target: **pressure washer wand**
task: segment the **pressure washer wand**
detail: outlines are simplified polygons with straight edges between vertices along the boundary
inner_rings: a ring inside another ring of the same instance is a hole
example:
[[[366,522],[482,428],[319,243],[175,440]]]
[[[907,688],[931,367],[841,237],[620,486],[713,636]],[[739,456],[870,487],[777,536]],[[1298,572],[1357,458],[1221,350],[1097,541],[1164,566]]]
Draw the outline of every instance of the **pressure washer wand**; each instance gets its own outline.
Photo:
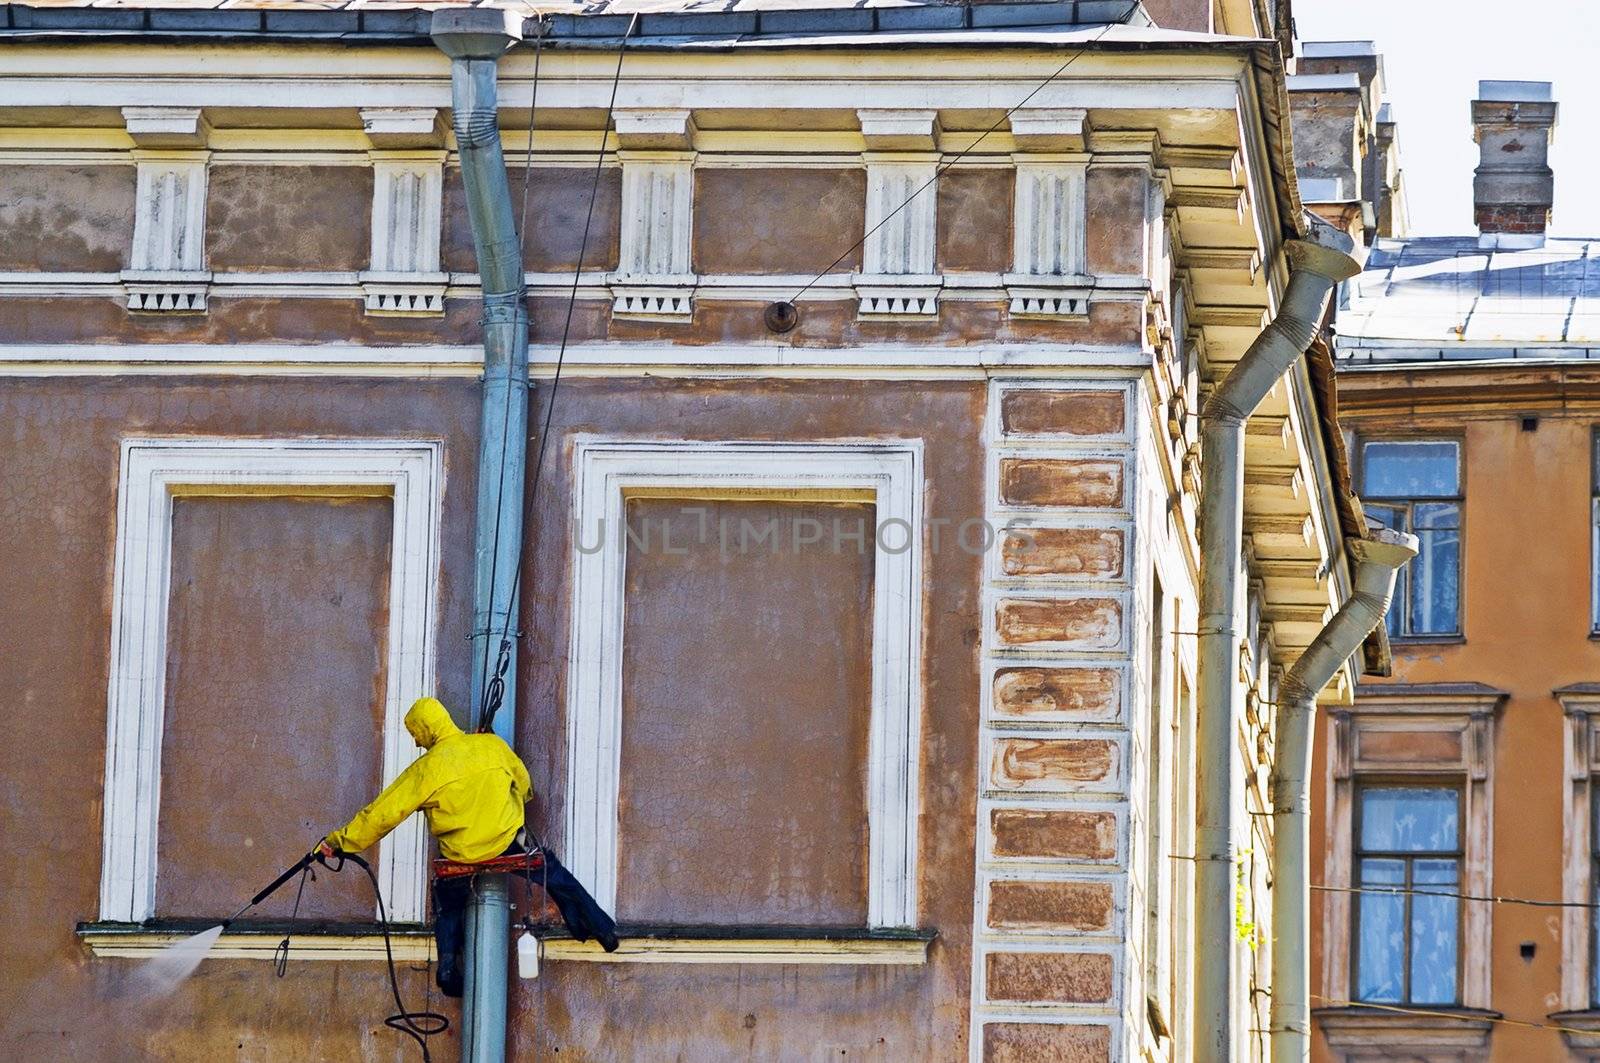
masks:
[[[275,880],[256,894],[248,903],[221,924],[226,927],[252,908],[260,904],[295,876],[303,871],[313,862],[321,859],[317,850],[313,849],[280,874]]]

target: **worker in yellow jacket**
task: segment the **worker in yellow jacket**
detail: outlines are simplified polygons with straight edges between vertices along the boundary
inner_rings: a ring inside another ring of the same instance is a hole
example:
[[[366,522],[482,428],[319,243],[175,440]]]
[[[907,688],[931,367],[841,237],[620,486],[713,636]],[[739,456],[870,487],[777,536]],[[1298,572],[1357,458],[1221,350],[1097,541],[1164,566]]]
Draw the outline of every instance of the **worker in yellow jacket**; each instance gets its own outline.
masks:
[[[358,853],[376,843],[412,814],[421,809],[445,859],[461,863],[480,863],[508,853],[523,852],[524,807],[532,792],[527,769],[507,743],[495,734],[464,734],[439,700],[426,696],[416,701],[405,716],[405,727],[424,753],[342,828],[329,834],[318,847],[325,857],[340,852]],[[437,983],[448,996],[462,996],[466,906],[471,897],[472,878],[460,877],[434,883],[435,934],[439,958]],[[616,948],[615,925],[546,849],[546,868],[541,878],[579,940],[595,935],[610,951]]]

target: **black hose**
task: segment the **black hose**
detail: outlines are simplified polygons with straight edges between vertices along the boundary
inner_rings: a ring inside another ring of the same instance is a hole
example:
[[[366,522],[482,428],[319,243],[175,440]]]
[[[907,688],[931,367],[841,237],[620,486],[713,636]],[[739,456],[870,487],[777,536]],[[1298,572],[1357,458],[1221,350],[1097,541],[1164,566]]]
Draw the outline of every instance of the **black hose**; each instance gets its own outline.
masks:
[[[385,948],[388,978],[397,1011],[384,1019],[385,1025],[414,1039],[422,1052],[423,1063],[432,1063],[426,1038],[446,1032],[450,1025],[448,1017],[432,1010],[410,1011],[401,996],[393,953],[386,907],[374,872],[368,862],[357,854],[339,853],[335,857],[337,863],[325,866],[336,872],[341,870],[345,861],[353,862],[365,872],[371,884],[377,901]]]

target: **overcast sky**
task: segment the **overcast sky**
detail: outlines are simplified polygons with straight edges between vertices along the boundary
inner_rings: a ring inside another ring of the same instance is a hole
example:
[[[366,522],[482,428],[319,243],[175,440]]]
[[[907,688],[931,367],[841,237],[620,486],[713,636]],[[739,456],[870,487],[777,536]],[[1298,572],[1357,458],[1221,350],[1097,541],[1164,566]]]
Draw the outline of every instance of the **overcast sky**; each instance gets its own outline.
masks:
[[[1387,101],[1392,103],[1413,235],[1463,235],[1472,233],[1471,185],[1478,149],[1471,136],[1470,106],[1479,80],[1550,80],[1560,109],[1550,163],[1556,175],[1552,234],[1600,237],[1600,0],[1301,0],[1294,0],[1294,14],[1299,40],[1373,40],[1383,57]]]

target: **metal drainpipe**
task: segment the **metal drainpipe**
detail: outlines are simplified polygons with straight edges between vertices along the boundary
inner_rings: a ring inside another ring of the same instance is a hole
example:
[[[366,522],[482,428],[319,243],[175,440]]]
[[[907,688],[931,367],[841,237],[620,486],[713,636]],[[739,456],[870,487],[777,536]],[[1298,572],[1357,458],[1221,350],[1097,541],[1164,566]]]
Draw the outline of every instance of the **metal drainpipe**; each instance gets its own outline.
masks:
[[[513,741],[516,703],[515,574],[521,561],[524,489],[527,459],[528,327],[521,248],[500,140],[496,84],[498,58],[523,37],[521,16],[500,8],[439,10],[432,16],[431,37],[451,61],[453,129],[460,158],[483,296],[484,367],[476,526],[472,703],[475,713],[498,655],[501,632],[510,632],[512,649],[503,702],[494,722],[494,732],[509,742]],[[468,914],[462,1061],[500,1063],[505,1059],[510,925],[508,878],[504,875],[480,876]]]
[[[1278,312],[1208,399],[1201,412],[1202,489],[1198,530],[1201,552],[1197,687],[1199,714],[1197,733],[1196,938],[1197,965],[1194,1008],[1196,1058],[1207,1063],[1227,1063],[1241,1040],[1236,1030],[1235,866],[1239,849],[1235,822],[1245,806],[1236,737],[1241,714],[1238,663],[1241,638],[1238,604],[1242,543],[1245,422],[1275,384],[1305,352],[1322,317],[1327,297],[1336,283],[1359,272],[1351,237],[1316,221],[1308,239],[1285,242],[1290,275]]]
[[[1305,1063],[1310,1053],[1309,958],[1309,850],[1306,843],[1310,803],[1310,765],[1316,696],[1385,616],[1390,605],[1399,568],[1418,554],[1418,540],[1409,534],[1379,528],[1370,539],[1348,543],[1347,550],[1355,564],[1354,593],[1307,648],[1279,685],[1276,718],[1276,753],[1271,780],[1274,825],[1272,861],[1273,881],[1272,939],[1271,1056],[1273,1063]]]

